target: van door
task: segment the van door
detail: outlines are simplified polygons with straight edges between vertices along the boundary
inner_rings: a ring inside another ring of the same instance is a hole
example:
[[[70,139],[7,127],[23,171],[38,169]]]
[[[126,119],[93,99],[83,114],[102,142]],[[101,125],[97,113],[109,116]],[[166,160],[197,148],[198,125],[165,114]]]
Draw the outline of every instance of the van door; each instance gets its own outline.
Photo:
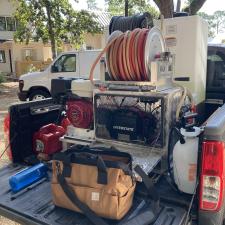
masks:
[[[101,50],[88,50],[80,52],[79,51],[80,68],[80,75],[83,79],[84,78],[88,79],[90,73],[91,67],[98,56],[100,54]],[[96,67],[94,71],[94,78],[96,79],[100,79],[100,63],[97,63]],[[84,65],[86,66],[81,66]]]
[[[70,78],[75,77],[73,78],[79,77],[79,72],[78,53],[65,53],[67,54],[62,54],[54,63],[51,67],[50,76],[50,82],[51,80],[51,79],[59,77],[65,77]]]

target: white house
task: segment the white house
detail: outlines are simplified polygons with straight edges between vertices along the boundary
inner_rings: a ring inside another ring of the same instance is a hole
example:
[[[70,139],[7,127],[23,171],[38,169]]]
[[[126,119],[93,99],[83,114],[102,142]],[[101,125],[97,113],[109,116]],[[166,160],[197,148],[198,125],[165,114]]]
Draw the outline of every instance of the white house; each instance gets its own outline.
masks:
[[[0,42],[7,40],[12,40],[13,38],[13,33],[16,29],[16,22],[12,17],[12,16],[15,11],[16,3],[11,0],[1,0],[0,3]]]

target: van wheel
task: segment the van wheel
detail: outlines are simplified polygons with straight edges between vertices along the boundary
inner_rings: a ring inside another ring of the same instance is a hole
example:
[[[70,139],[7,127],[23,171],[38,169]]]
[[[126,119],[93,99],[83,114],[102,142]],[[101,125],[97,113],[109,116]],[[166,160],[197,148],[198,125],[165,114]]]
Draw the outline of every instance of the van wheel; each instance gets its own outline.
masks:
[[[39,90],[35,90],[31,92],[29,96],[29,101],[33,101],[42,100],[46,98],[49,98],[50,96],[50,95],[47,91]]]

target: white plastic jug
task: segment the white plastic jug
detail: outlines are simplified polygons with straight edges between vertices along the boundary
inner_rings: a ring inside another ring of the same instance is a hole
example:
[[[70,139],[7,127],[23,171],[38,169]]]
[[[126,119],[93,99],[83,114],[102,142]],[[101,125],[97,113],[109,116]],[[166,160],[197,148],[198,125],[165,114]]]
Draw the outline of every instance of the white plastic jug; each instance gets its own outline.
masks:
[[[184,193],[193,194],[195,190],[196,184],[197,169],[198,151],[199,138],[198,137],[202,130],[198,127],[193,127],[193,131],[186,131],[185,129],[181,128],[180,133],[184,136],[185,142],[184,144],[181,144],[179,140],[175,145],[173,151],[173,162],[174,180],[177,185],[178,189]]]

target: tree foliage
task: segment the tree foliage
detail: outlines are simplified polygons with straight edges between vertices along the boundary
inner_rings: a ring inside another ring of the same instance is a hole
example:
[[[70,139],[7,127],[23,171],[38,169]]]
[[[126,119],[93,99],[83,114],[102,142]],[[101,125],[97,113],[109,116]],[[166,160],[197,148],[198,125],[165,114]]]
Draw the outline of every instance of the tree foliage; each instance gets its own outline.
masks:
[[[213,15],[213,25],[217,34],[221,32],[225,29],[225,11],[216,11]]]
[[[131,15],[138,12],[148,11],[154,15],[158,14],[154,7],[151,6],[149,0],[128,0],[129,10],[129,15]],[[153,0],[159,9],[160,13],[166,18],[170,18],[173,17],[174,7],[174,0]],[[124,15],[125,7],[125,0],[121,1],[117,0],[105,0],[105,1],[108,6],[108,11],[113,15]],[[206,0],[188,0],[186,5],[184,9],[182,10],[187,12],[191,15],[195,15],[200,9],[202,7]]]
[[[50,42],[52,47],[52,53],[55,58],[57,50],[57,45],[60,45],[64,42],[75,44],[81,44],[83,40],[83,35],[88,32],[93,33],[100,32],[101,29],[97,23],[93,19],[95,15],[91,15],[86,11],[75,11],[72,6],[69,2],[69,0],[17,0],[18,4],[17,9],[15,13],[15,17],[18,22],[18,28],[15,34],[14,39],[17,41],[29,43],[30,40],[37,41],[42,41],[45,43]]]
[[[129,0],[128,9],[128,15],[133,15],[137,13],[145,12],[149,12],[153,17],[158,18],[159,14],[159,13],[155,8],[151,6],[148,0]],[[109,13],[110,11],[111,15],[124,15],[125,9],[125,2],[120,0],[105,0],[106,6]]]
[[[199,11],[206,1],[207,0],[188,0],[186,4],[186,7],[182,10],[189,13],[189,15],[196,15],[198,11]]]
[[[215,11],[213,15],[209,15],[203,12],[200,12],[198,15],[200,16],[208,22],[209,31],[209,35],[210,37],[214,37],[217,34],[224,31],[225,29],[225,12],[223,11]]]
[[[173,0],[154,0],[155,3],[159,9],[161,14],[166,18],[169,18],[173,17],[174,8],[174,4]]]
[[[174,1],[172,0],[154,0],[155,4],[157,5],[159,9],[161,14],[164,15],[165,18],[169,18],[173,17],[174,8]],[[207,0],[187,0],[186,5],[182,11],[190,13],[188,14],[190,15],[195,15],[201,8],[206,1]],[[179,1],[178,2],[179,4]]]

